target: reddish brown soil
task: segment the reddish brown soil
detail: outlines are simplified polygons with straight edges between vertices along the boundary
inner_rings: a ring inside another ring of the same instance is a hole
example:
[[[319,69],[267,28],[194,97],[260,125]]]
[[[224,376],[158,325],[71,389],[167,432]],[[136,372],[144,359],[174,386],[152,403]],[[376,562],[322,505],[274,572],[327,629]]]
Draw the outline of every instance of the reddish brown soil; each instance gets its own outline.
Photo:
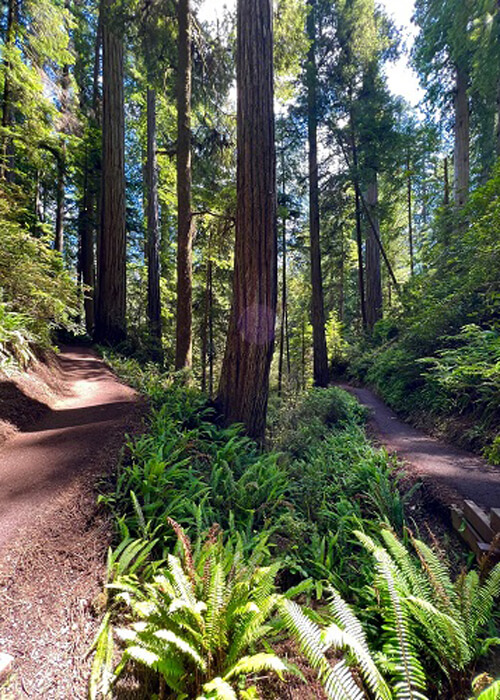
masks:
[[[99,620],[99,603],[106,549],[110,541],[111,524],[96,504],[96,483],[116,465],[125,434],[140,430],[144,406],[133,390],[121,384],[105,364],[90,349],[68,348],[59,357],[59,400],[41,411],[43,415],[29,425],[20,420],[21,430],[5,444],[0,452],[0,650],[13,654],[16,659],[15,672],[6,688],[0,689],[1,698],[85,698],[89,666],[86,656]]]
[[[371,426],[375,435],[390,453],[394,453],[407,465],[409,473],[422,479],[425,485],[436,499],[445,504],[459,503],[466,499],[472,500],[484,508],[500,507],[500,468],[489,465],[486,461],[475,455],[433,438],[401,421],[374,393],[365,388],[356,388],[345,385],[340,385],[357,397],[359,401],[371,410]]]

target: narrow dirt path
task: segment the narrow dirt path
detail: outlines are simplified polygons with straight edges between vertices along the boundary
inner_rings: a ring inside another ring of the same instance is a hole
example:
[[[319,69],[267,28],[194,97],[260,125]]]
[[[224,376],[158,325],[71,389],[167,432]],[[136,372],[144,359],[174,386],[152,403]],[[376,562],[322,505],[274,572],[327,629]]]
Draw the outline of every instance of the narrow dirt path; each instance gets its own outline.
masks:
[[[144,406],[132,388],[122,385],[104,362],[91,349],[74,347],[66,349],[58,358],[64,387],[64,397],[37,422],[17,434],[0,449],[0,650],[15,656],[15,670],[7,688],[0,688],[0,698],[85,698],[88,673],[87,652],[99,620],[99,602],[106,548],[109,544],[111,529],[107,516],[96,504],[96,483],[116,465],[125,434],[140,431]]]
[[[372,427],[376,436],[390,453],[394,453],[407,464],[411,472],[433,486],[434,495],[446,504],[456,503],[469,498],[485,508],[500,507],[500,468],[491,466],[484,460],[477,456],[433,438],[403,422],[370,390],[341,384],[340,387],[349,391],[364,405],[370,409]]]

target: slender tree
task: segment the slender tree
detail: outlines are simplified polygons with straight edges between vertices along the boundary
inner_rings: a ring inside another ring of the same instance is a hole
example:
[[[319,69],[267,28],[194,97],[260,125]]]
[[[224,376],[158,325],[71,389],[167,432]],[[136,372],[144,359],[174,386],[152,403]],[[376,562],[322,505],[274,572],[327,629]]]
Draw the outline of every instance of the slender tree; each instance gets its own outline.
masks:
[[[156,148],[156,93],[154,89],[148,87],[147,92],[147,150],[146,171],[147,193],[147,254],[148,282],[147,309],[151,332],[154,338],[161,342],[160,275],[159,240],[158,184]]]
[[[368,330],[372,331],[376,322],[382,318],[382,293],[381,270],[381,255],[380,246],[376,235],[380,240],[378,209],[378,181],[377,172],[373,171],[367,188],[365,197],[366,205],[369,211],[371,221],[366,221],[366,314]]]
[[[178,0],[178,65],[177,88],[177,119],[178,123],[177,146],[177,182],[178,216],[177,265],[177,309],[176,332],[176,352],[175,365],[177,370],[191,367],[192,363],[192,250],[194,230],[194,222],[191,209],[191,184],[192,180],[191,165],[192,154],[191,149],[191,77],[192,69],[191,60],[192,26],[190,0]]]
[[[309,8],[307,23],[307,28],[310,44],[307,60],[306,78],[307,90],[308,135],[309,155],[309,215],[311,270],[312,299],[311,306],[311,318],[313,330],[313,366],[314,382],[316,386],[326,386],[328,382],[328,366],[325,327],[325,320],[323,286],[321,263],[320,230],[318,162],[317,151],[318,110],[317,99],[316,37],[316,25],[315,0],[308,0]]]
[[[100,341],[115,343],[123,340],[126,334],[126,255],[124,137],[124,93],[123,38],[120,19],[116,17],[113,0],[104,0],[102,8],[104,13],[102,27],[103,57],[102,82],[103,88],[101,210],[101,224],[98,240],[98,295],[97,300],[95,337]]]
[[[4,132],[1,136],[1,147],[0,178],[5,179],[9,179],[12,171],[12,145],[11,140],[5,132],[11,124],[12,118],[12,94],[11,61],[10,52],[14,49],[16,34],[15,24],[16,4],[16,0],[8,0],[7,9],[7,22],[4,45],[3,74],[2,117],[1,125]]]
[[[269,385],[269,375],[274,343],[277,290],[276,170],[273,103],[273,53],[272,0],[239,0],[237,10],[237,205],[233,299],[226,348],[219,389],[218,400],[228,422],[238,421],[244,424],[249,435],[260,438],[264,435]]]

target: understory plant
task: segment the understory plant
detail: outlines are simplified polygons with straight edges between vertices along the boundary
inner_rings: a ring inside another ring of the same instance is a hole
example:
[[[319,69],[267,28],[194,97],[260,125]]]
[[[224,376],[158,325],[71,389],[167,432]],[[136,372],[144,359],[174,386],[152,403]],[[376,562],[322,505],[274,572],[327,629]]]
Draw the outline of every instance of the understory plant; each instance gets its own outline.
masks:
[[[442,692],[446,685],[458,696],[465,691],[472,673],[478,660],[487,653],[491,646],[500,644],[494,620],[494,605],[500,594],[500,564],[495,565],[483,581],[476,570],[462,571],[454,581],[449,566],[443,558],[424,542],[410,536],[415,556],[406,548],[390,530],[384,529],[381,534],[385,547],[378,544],[368,536],[358,532],[357,536],[375,559],[377,571],[375,587],[378,593],[378,606],[383,616],[392,609],[394,594],[398,596],[402,613],[410,624],[409,629],[418,653],[425,662],[428,678],[434,680],[437,691]]]
[[[115,634],[125,646],[121,661],[109,678],[114,682],[130,663],[140,664],[159,676],[159,688],[167,689],[173,698],[217,698],[224,700],[256,696],[251,689],[245,689],[245,678],[264,671],[281,675],[295,670],[269,649],[264,648],[263,641],[272,630],[274,612],[281,596],[276,592],[275,579],[280,567],[279,562],[266,567],[259,565],[260,554],[257,550],[252,558],[245,558],[242,548],[231,541],[225,543],[219,526],[213,526],[203,544],[198,542],[194,547],[179,524],[169,520],[178,540],[177,554],[168,554],[163,565],[158,566],[151,577],[138,576],[135,572],[120,575],[108,586],[116,604],[122,604],[121,617],[130,622],[126,625],[115,629]],[[107,672],[104,663],[95,673],[105,677]],[[101,632],[107,641],[109,628]],[[111,654],[102,654],[103,660],[110,660]],[[95,682],[95,688],[103,688],[103,683]],[[106,691],[113,685],[108,681]]]

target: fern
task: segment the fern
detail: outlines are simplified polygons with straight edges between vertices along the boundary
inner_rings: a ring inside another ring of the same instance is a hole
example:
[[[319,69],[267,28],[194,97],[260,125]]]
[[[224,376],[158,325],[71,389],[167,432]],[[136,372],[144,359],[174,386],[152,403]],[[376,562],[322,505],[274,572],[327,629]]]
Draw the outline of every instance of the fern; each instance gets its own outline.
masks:
[[[280,603],[280,611],[287,627],[299,645],[312,667],[317,670],[320,679],[327,695],[330,700],[361,700],[365,695],[355,681],[344,660],[332,666],[325,654],[329,646],[323,641],[321,628],[314,622],[308,618],[297,604],[286,599],[282,599]]]
[[[131,660],[161,674],[168,688],[189,697],[223,698],[236,696],[231,684],[241,676],[250,675],[263,670],[274,672],[281,676],[284,672],[293,670],[272,653],[248,653],[271,628],[269,622],[278,598],[273,586],[278,566],[250,569],[243,565],[236,569],[231,566],[217,528],[212,528],[205,545],[193,549],[185,533],[177,525],[175,529],[185,560],[171,554],[167,556],[167,565],[149,582],[141,583],[133,574],[120,577],[109,587],[129,608],[134,622],[117,632],[125,646],[121,667]]]

